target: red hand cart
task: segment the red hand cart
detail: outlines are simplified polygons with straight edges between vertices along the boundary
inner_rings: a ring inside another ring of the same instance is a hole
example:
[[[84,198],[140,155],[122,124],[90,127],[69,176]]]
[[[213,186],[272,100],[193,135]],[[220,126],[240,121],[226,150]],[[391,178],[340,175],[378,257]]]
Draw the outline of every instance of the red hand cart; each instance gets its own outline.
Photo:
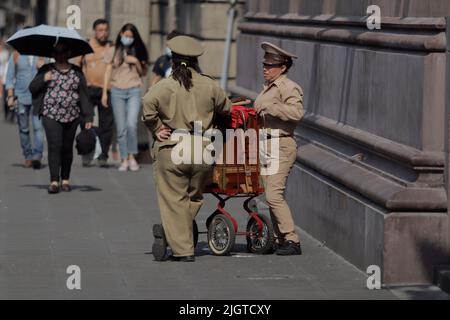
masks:
[[[257,197],[264,193],[260,175],[261,171],[259,151],[260,146],[259,141],[260,129],[256,110],[250,107],[240,105],[233,107],[231,118],[223,119],[222,123],[227,124],[221,130],[231,129],[238,130],[234,143],[234,162],[224,161],[225,164],[215,166],[211,185],[210,183],[204,192],[211,194],[219,200],[216,211],[207,219],[208,239],[209,248],[215,255],[222,256],[230,254],[235,244],[237,236],[245,236],[247,240],[247,246],[250,253],[259,254],[268,254],[272,249],[275,241],[273,227],[271,221],[267,216],[259,214],[250,208],[250,202]],[[235,198],[244,198],[243,207],[249,218],[246,231],[240,231],[237,220],[225,208],[228,201]],[[227,160],[227,146],[232,141],[225,141],[223,158]],[[248,130],[252,130],[255,146],[247,137]],[[196,238],[198,241],[198,229],[195,225]],[[243,154],[244,164],[238,160]]]

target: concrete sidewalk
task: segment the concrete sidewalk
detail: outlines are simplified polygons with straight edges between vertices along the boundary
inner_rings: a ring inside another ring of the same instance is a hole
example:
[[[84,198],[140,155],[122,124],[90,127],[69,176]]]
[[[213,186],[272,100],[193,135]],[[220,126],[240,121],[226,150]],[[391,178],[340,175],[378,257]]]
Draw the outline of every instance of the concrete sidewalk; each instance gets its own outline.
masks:
[[[38,171],[23,169],[17,127],[1,123],[0,128],[0,263],[0,299],[227,299],[231,300],[262,299],[383,299],[449,298],[435,288],[400,288],[396,290],[369,291],[366,287],[366,276],[355,268],[303,232],[302,236],[305,255],[301,257],[254,256],[246,253],[245,239],[239,239],[232,257],[215,257],[210,255],[204,235],[200,240],[197,264],[155,263],[151,254],[152,236],[152,225],[160,220],[153,182],[151,166],[144,166],[139,173],[120,173],[115,169],[82,168],[78,157],[74,166],[72,183],[76,189],[71,193],[49,196],[46,191],[48,184],[48,168]],[[69,275],[65,272],[70,265],[80,266],[82,291],[69,291],[65,285]],[[206,218],[213,212],[216,202],[210,196],[197,221],[204,232]],[[237,201],[231,205],[231,212],[240,212],[242,227],[247,222]]]

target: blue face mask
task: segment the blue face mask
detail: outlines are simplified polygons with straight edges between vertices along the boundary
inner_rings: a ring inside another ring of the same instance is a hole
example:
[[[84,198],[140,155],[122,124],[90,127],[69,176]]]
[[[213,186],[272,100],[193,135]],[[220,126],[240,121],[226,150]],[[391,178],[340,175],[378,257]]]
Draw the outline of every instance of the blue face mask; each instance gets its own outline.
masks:
[[[166,47],[165,50],[165,55],[169,57],[170,58],[172,58],[172,50],[170,48]]]
[[[125,47],[127,47],[131,46],[134,42],[134,38],[123,36],[122,35],[121,42]]]

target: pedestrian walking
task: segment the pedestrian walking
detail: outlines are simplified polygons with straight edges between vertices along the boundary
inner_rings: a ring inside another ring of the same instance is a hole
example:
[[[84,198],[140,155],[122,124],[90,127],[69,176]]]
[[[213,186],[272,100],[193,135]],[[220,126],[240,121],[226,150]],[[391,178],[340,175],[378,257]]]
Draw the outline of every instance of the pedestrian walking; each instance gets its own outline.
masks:
[[[89,41],[94,53],[82,57],[80,63],[87,81],[89,96],[93,105],[98,111],[99,125],[96,131],[100,141],[102,152],[98,159],[98,163],[100,167],[106,167],[108,160],[113,137],[114,125],[114,116],[109,97],[106,107],[102,104],[102,100],[104,81],[107,65],[105,58],[107,53],[113,46],[109,40],[110,28],[109,22],[104,19],[99,19],[94,22],[93,27],[94,36]],[[84,166],[90,166],[90,159],[84,162]],[[110,95],[110,85],[107,89],[108,98]]]
[[[32,56],[21,55],[16,51],[11,56],[8,63],[6,81],[7,103],[8,109],[16,112],[21,146],[25,162],[24,167],[29,168],[40,169],[43,156],[44,144],[44,137],[42,123],[38,116],[33,114],[32,97],[29,87],[30,83],[36,75],[38,71],[45,63],[45,59]],[[31,136],[31,128],[33,132]]]
[[[162,80],[171,76],[172,72],[172,52],[167,44],[169,41],[178,36],[183,35],[174,29],[171,33],[169,33],[166,39],[167,42],[163,55],[159,57],[155,63],[153,68],[151,81],[150,85],[152,86]]]
[[[4,114],[4,120],[7,121],[11,121],[11,113],[7,105],[6,79],[7,71],[7,67],[9,59],[9,52],[6,48],[2,37],[0,37],[0,98],[2,101],[3,110]]]
[[[148,71],[148,52],[145,45],[142,40],[138,30],[133,24],[126,24],[121,30],[117,37],[115,47],[109,49],[106,55],[105,60],[108,65],[106,69],[103,88],[102,102],[103,106],[108,106],[108,88],[111,87],[110,101],[113,109],[116,126],[120,152],[122,160],[119,170],[123,172],[130,170],[135,172],[140,169],[135,157],[138,153],[138,125],[140,110],[141,112],[142,77],[145,77]]]
[[[169,41],[169,47],[173,53],[172,61],[173,69],[172,76],[159,82],[153,86],[144,98],[143,119],[150,130],[154,133],[156,140],[153,150],[156,161],[154,165],[154,172],[162,221],[162,225],[154,225],[154,232],[155,242],[153,248],[153,254],[156,261],[165,261],[167,254],[167,246],[171,247],[174,261],[195,262],[193,227],[193,223],[203,203],[203,192],[205,184],[212,174],[212,166],[204,164],[194,164],[194,158],[191,159],[191,164],[175,164],[172,159],[172,150],[178,144],[170,139],[173,130],[182,130],[189,134],[193,135],[195,122],[202,122],[204,132],[212,128],[215,114],[230,114],[231,104],[226,94],[213,79],[199,73],[198,57],[204,53],[203,48],[197,40],[184,36],[178,36]]]
[[[72,55],[71,48],[62,41],[53,48],[55,63],[43,66],[30,85],[30,90],[33,96],[33,103],[36,115],[42,117],[48,143],[49,166],[51,178],[51,184],[48,189],[48,194],[56,194],[61,191],[66,192],[71,192],[70,178],[73,159],[73,151],[75,136],[80,123],[84,123],[85,130],[91,130],[94,114],[93,107],[90,101],[85,76],[80,68],[68,62]]]
[[[286,76],[289,71],[296,56],[270,43],[265,42],[261,45],[265,53],[263,65],[265,83],[264,89],[255,102],[256,109],[269,133],[267,139],[280,138],[279,169],[277,173],[264,177],[266,192],[266,198],[269,205],[275,233],[278,238],[279,247],[275,254],[286,256],[291,255],[301,255],[302,251],[299,238],[295,230],[295,225],[291,211],[285,199],[285,194],[287,180],[297,158],[297,143],[294,137],[294,131],[304,115],[303,100],[303,91],[301,87]],[[272,135],[271,130],[279,130],[279,136]],[[268,158],[273,154],[272,150],[268,150]]]

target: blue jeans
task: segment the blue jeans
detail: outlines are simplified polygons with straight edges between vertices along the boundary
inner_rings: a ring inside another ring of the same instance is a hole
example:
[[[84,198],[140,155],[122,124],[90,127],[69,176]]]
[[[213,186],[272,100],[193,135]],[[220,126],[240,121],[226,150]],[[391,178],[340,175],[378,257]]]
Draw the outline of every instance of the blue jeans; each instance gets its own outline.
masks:
[[[134,155],[138,154],[138,126],[139,116],[141,109],[141,87],[134,87],[136,88],[124,89],[112,88],[111,93],[111,102],[117,129],[117,135],[120,152],[122,159],[127,159],[130,155]]]
[[[42,123],[38,116],[33,116],[33,108],[31,105],[27,105],[19,104],[17,111],[17,116],[20,135],[20,141],[24,156],[26,160],[42,160],[43,155],[44,143],[44,139]],[[30,115],[31,119],[32,126],[34,133],[34,145],[32,142],[30,131]]]

